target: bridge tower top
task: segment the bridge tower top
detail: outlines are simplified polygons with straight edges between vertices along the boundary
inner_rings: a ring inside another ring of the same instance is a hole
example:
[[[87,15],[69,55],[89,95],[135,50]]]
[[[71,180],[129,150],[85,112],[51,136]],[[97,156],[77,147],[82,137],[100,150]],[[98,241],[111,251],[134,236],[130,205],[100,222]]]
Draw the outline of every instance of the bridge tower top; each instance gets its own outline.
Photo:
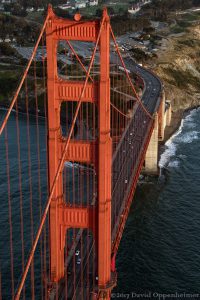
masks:
[[[96,42],[98,37],[100,22],[99,20],[89,21],[85,21],[81,20],[81,15],[79,14],[75,14],[74,19],[75,20],[61,18],[55,15],[55,13],[54,13],[51,5],[49,5],[48,9],[49,19],[48,26],[51,31],[51,35],[53,39],[58,40],[72,40],[79,41]],[[106,16],[107,22],[109,19],[106,9],[104,9],[103,15]]]

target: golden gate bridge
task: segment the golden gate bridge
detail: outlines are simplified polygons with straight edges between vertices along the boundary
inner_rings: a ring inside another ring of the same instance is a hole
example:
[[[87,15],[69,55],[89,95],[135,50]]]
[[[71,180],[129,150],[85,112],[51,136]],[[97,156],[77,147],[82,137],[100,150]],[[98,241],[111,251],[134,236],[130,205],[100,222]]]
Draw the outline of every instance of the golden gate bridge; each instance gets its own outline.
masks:
[[[8,109],[1,112],[2,120],[0,129],[1,173],[1,197],[2,209],[1,213],[0,256],[0,299],[110,299],[112,289],[117,285],[117,276],[115,260],[139,176],[145,161],[145,156],[157,118],[159,123],[163,116],[162,85],[157,77],[133,62],[129,57],[123,59],[111,27],[109,17],[105,8],[101,19],[92,21],[82,20],[80,15],[76,14],[73,20],[58,18],[49,5],[48,13],[27,66]],[[76,50],[77,45],[81,48],[89,47],[92,51],[89,59],[80,56]],[[61,45],[64,58],[69,62],[60,67],[58,53]],[[41,54],[41,61],[37,61],[38,50]],[[146,89],[147,82],[151,82],[151,87]]]

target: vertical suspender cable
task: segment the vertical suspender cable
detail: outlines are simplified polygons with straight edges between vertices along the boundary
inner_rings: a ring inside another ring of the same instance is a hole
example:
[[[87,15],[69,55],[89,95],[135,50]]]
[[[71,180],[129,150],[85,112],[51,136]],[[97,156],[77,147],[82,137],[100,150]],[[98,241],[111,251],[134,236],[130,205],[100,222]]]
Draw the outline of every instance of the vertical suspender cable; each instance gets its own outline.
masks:
[[[43,97],[44,105],[44,109],[45,127],[45,136],[47,137],[47,106],[46,87],[46,79],[45,62],[44,43],[44,34],[42,37],[42,72],[43,80],[44,98]],[[43,264],[44,262],[43,267],[44,285],[44,298],[47,299],[47,239],[48,241],[47,234],[47,223],[48,223],[47,221],[44,225],[44,231],[43,229],[44,237],[44,249],[43,254],[44,252]],[[46,139],[45,141],[46,153],[48,153],[47,148],[48,150],[48,147],[47,138]],[[47,192],[48,190],[48,174],[46,174],[46,182]],[[46,169],[48,169],[48,155],[46,155]],[[50,262],[49,260],[49,264],[50,266]],[[49,276],[50,278],[50,273]]]
[[[46,204],[44,212],[42,217],[41,222],[34,241],[28,260],[26,265],[25,270],[23,275],[19,286],[15,297],[15,300],[19,300],[24,283],[35,252],[36,247],[39,239],[46,219],[52,199],[60,173],[63,168],[64,163],[65,159],[65,154],[68,149],[69,145],[74,129],[76,120],[82,103],[82,99],[86,88],[91,70],[94,60],[98,45],[105,20],[105,15],[102,20],[98,36],[96,42],[95,46],[90,63],[87,73],[86,79],[81,93],[74,117],[72,123],[67,140],[66,140],[64,148],[62,155],[62,159],[60,161],[54,180],[48,200]]]
[[[33,205],[32,200],[33,202],[32,191],[33,193],[32,186],[32,176],[31,155],[30,136],[30,129],[29,110],[29,103],[28,92],[27,77],[25,80],[25,92],[26,102],[26,106],[27,130],[27,136],[28,154],[28,169],[29,183],[30,207],[30,217],[31,235],[31,247],[33,244],[34,239],[33,222]],[[33,300],[35,297],[34,278],[34,260],[32,260],[31,267],[31,296]]]
[[[39,126],[38,107],[38,103],[37,84],[37,72],[36,68],[37,68],[36,64],[36,60],[34,60],[34,80],[35,104],[36,122],[36,129],[37,157],[37,162],[38,180],[38,196],[39,214],[39,219],[41,220],[42,213],[41,200],[42,202],[41,189],[41,169],[40,164],[41,166],[40,155],[40,141],[39,137],[40,135]],[[43,300],[43,276],[42,272],[43,266],[43,251],[42,249],[43,245],[42,241],[42,237],[41,235],[40,242],[40,261],[41,275],[41,300]]]
[[[8,201],[9,217],[9,221],[10,239],[10,266],[11,278],[11,282],[12,300],[14,297],[14,271],[13,252],[13,238],[12,219],[12,208],[11,199],[10,180],[10,172],[9,155],[8,142],[8,138],[7,125],[5,128],[5,136],[6,154],[6,159],[7,177],[8,196]]]
[[[24,271],[24,230],[23,211],[23,204],[22,185],[22,173],[21,160],[20,141],[19,121],[18,118],[18,101],[16,101],[16,122],[17,138],[18,164],[19,185],[20,201],[20,225],[21,243],[22,262],[22,274]],[[24,285],[23,292],[23,299],[25,300],[25,287]]]

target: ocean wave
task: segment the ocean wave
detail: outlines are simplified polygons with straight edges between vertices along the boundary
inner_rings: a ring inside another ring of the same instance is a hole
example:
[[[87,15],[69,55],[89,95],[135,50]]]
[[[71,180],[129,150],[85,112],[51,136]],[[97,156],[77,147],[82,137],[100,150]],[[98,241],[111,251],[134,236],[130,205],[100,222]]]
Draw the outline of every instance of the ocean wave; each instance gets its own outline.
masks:
[[[198,125],[193,122],[187,122],[189,123],[185,123],[186,127],[189,129],[193,129],[197,127],[197,126]]]
[[[67,168],[74,169],[72,168],[76,169],[80,169],[88,171],[92,171],[93,173],[94,169],[93,168],[79,164],[80,163],[73,163],[68,161],[64,163],[64,166]]]
[[[161,154],[160,159],[158,164],[161,169],[163,168],[172,167],[178,167],[178,166],[180,162],[176,159],[172,159],[176,157],[176,153],[178,145],[182,143],[191,143],[195,140],[199,139],[199,132],[193,129],[197,126],[194,122],[194,118],[198,112],[199,114],[200,108],[196,108],[198,109],[193,109],[183,120],[182,118],[181,124],[179,128],[175,134],[165,143],[165,149],[163,153]],[[187,127],[188,132],[183,133],[183,128]],[[179,158],[183,159],[183,157],[179,156]]]
[[[167,147],[165,151],[161,154],[160,160],[158,165],[159,165],[160,168],[162,168],[166,167],[172,157],[175,156],[176,152],[176,148],[177,148],[175,144],[170,140],[168,140],[165,145]]]
[[[196,117],[197,112],[198,114],[200,110],[200,107],[192,109],[186,116],[185,116],[183,120],[185,121],[183,122],[187,122],[192,120],[193,122],[195,115]]]
[[[177,168],[179,166],[180,162],[181,161],[175,160],[173,160],[169,162],[168,165],[169,168]]]
[[[193,141],[198,139],[199,137],[199,132],[195,131],[191,131],[179,136],[179,137],[176,138],[176,142],[177,141],[181,143],[192,143]]]
[[[72,168],[79,168],[80,166],[78,163],[66,162],[64,164],[65,167]]]
[[[178,157],[181,159],[183,159],[187,158],[187,156],[182,154],[181,153]]]

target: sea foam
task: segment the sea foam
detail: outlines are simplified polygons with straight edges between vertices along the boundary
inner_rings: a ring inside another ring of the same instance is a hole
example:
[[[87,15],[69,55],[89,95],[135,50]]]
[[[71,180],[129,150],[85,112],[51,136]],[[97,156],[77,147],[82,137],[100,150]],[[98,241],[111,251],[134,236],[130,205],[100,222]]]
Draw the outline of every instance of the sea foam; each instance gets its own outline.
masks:
[[[163,168],[172,167],[178,167],[180,163],[180,158],[184,159],[180,155],[179,158],[176,154],[177,148],[179,144],[184,143],[191,143],[195,140],[199,139],[199,131],[196,130],[196,125],[194,122],[194,117],[199,110],[199,108],[197,109],[193,109],[183,120],[182,118],[181,124],[179,128],[175,134],[165,143],[165,149],[163,153],[162,153],[160,157],[159,164],[158,164],[161,169]],[[183,128],[187,128],[187,132],[183,132]]]

